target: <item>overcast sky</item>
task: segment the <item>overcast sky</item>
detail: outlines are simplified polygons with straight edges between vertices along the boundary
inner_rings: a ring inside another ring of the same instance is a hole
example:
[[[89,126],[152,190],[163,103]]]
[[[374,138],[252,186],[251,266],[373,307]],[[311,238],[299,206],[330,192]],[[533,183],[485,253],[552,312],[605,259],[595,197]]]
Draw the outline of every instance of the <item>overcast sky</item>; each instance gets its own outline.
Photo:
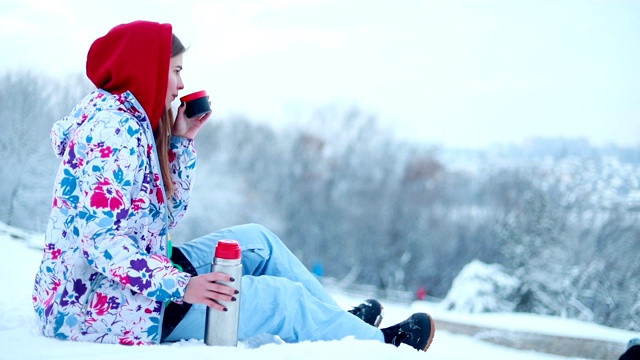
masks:
[[[478,147],[493,143],[519,142],[532,137],[583,137],[598,145],[611,142],[623,145],[640,145],[640,0],[527,0],[415,0],[264,0],[84,1],[0,0],[0,70],[7,71],[29,68],[59,76],[83,72],[86,53],[92,41],[117,24],[139,19],[173,23],[174,32],[190,48],[184,59],[185,92],[206,89],[211,95],[218,120],[231,113],[243,113],[254,119],[278,125],[302,119],[314,108],[333,103],[358,105],[362,110],[377,115],[382,125],[389,127],[399,136],[446,146]]]

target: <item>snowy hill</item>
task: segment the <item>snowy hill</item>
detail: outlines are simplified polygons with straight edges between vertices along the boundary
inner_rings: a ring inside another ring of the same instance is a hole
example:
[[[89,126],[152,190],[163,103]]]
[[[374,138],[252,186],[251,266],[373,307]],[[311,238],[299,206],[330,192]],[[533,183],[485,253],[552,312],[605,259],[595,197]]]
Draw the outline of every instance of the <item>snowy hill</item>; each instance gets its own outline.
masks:
[[[438,304],[423,301],[406,304],[382,300],[385,310],[384,326],[403,320],[415,311],[428,311],[441,325],[427,355],[405,346],[399,348],[375,342],[359,341],[347,338],[340,341],[291,344],[274,343],[259,337],[240,344],[238,348],[208,347],[201,342],[193,340],[174,344],[148,347],[135,347],[67,342],[42,337],[38,334],[35,316],[31,306],[31,293],[34,275],[39,262],[43,235],[12,228],[0,223],[0,242],[3,246],[0,256],[0,286],[3,290],[0,303],[0,359],[57,359],[80,358],[105,359],[135,359],[139,360],[224,358],[245,359],[325,359],[329,358],[396,359],[424,359],[426,355],[431,359],[514,359],[547,360],[568,358],[531,350],[518,350],[483,341],[487,336],[487,329],[494,333],[512,334],[515,340],[518,334],[532,333],[555,338],[568,337],[596,343],[600,341],[618,344],[621,351],[628,339],[640,335],[627,331],[613,329],[593,324],[556,318],[518,314],[468,314],[446,311]],[[330,288],[332,294],[345,309],[357,304],[369,294],[354,294],[342,289]]]

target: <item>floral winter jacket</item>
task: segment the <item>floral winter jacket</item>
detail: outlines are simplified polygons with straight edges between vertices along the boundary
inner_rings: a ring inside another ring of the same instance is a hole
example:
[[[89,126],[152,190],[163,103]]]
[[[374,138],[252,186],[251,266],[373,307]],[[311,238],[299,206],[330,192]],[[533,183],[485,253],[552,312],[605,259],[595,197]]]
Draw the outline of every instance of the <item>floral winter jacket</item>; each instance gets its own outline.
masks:
[[[56,179],[51,215],[46,232],[44,255],[34,283],[33,305],[40,319],[42,333],[46,336],[72,340],[127,344],[150,344],[159,342],[163,307],[166,301],[181,302],[190,276],[176,269],[167,257],[167,233],[185,213],[195,169],[195,151],[191,140],[175,137],[171,139],[170,150],[171,175],[176,189],[173,197],[166,202],[154,139],[148,119],[141,105],[129,91],[115,96],[103,90],[96,90],[83,99],[69,115],[56,123],[51,132],[54,149],[62,161]]]

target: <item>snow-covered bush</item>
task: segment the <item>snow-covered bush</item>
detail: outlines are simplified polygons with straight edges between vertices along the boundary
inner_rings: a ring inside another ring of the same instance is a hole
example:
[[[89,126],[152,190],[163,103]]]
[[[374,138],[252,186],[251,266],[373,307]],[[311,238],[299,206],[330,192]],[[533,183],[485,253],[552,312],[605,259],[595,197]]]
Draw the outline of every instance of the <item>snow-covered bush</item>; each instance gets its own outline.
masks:
[[[455,279],[450,290],[442,303],[443,307],[449,310],[474,313],[483,312],[510,312],[514,310],[516,306],[518,294],[518,290],[521,285],[520,281],[516,278],[505,273],[502,266],[498,264],[487,264],[478,260],[474,260],[463,268]]]

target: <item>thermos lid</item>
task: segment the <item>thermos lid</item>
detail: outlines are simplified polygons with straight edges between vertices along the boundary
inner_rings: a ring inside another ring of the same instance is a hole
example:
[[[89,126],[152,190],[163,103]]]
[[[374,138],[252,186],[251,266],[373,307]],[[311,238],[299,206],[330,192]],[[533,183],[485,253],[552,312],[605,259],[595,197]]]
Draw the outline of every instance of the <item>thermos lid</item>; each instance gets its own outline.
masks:
[[[222,239],[224,240],[219,240],[216,246],[215,255],[216,258],[227,259],[241,259],[241,249],[239,244],[236,240]]]

